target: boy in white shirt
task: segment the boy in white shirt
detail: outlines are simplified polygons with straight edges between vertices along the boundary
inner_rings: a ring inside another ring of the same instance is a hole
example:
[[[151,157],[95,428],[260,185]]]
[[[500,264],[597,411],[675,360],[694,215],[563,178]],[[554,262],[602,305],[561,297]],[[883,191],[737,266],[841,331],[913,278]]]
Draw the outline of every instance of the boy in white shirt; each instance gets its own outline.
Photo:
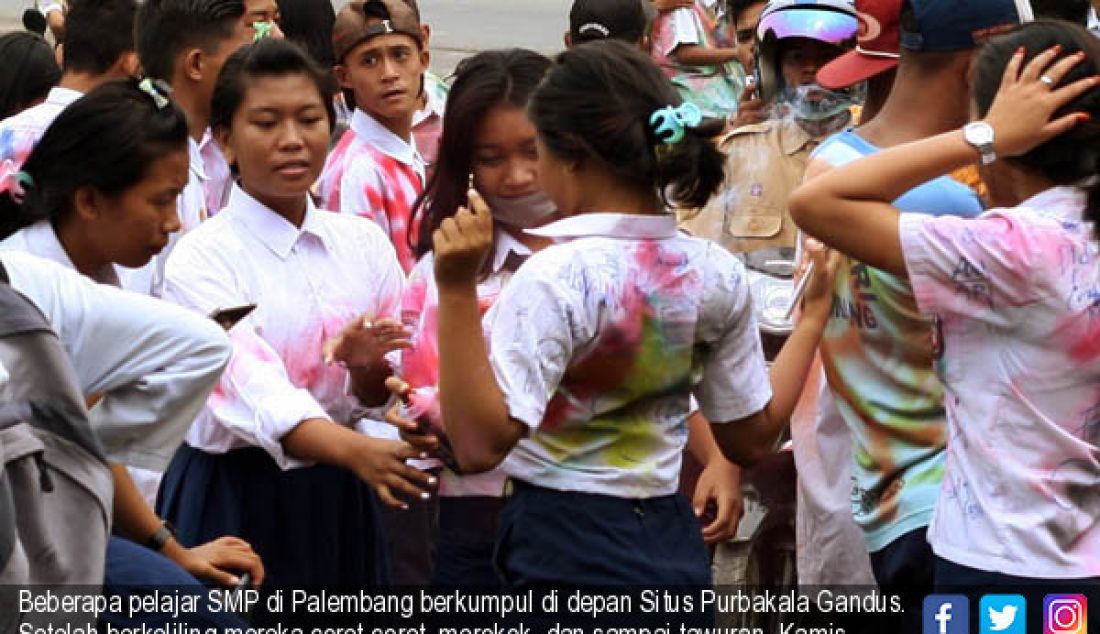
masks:
[[[425,162],[417,150],[412,132],[414,117],[420,106],[429,54],[424,45],[424,32],[414,11],[402,0],[356,0],[341,8],[333,28],[333,43],[336,60],[335,73],[348,98],[352,96],[356,107],[351,119],[351,133],[344,136],[329,156],[318,183],[325,208],[370,218],[377,222],[389,236],[404,270],[408,272],[416,264],[412,246],[417,232],[412,217],[412,206],[424,187]]]

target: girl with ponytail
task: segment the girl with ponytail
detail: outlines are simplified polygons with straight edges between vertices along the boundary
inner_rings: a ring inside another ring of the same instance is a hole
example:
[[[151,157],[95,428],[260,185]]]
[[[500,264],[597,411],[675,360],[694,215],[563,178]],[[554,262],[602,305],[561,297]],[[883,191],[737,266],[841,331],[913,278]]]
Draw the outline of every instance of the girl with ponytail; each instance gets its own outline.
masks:
[[[440,408],[451,446],[462,471],[483,472],[502,464],[512,487],[497,528],[496,567],[507,585],[710,584],[709,563],[697,517],[676,491],[691,394],[695,394],[723,452],[735,461],[750,462],[767,453],[793,409],[828,310],[827,262],[821,260],[808,290],[804,319],[773,369],[776,385],[770,386],[741,264],[718,245],[678,233],[670,202],[691,206],[703,204],[722,180],[722,159],[710,141],[693,130],[701,118],[645,55],[624,43],[607,41],[585,44],[559,55],[532,97],[527,113],[537,132],[538,178],[561,218],[525,232],[554,242],[524,261],[485,318],[489,348],[479,345],[482,331],[476,286],[493,238],[494,216],[475,184],[467,193],[469,205],[440,223],[433,236],[438,305]]]
[[[860,261],[911,281],[920,311],[936,318],[937,369],[945,387],[949,437],[943,486],[927,536],[934,552],[936,589],[952,587],[1067,582],[1077,593],[1100,584],[1100,390],[1100,253],[1095,229],[1100,216],[1100,43],[1085,29],[1067,22],[1036,21],[992,40],[978,54],[972,72],[973,122],[961,129],[871,155],[807,182],[791,198],[792,217],[808,233]],[[914,186],[978,161],[994,209],[972,219],[899,212],[891,202]]]

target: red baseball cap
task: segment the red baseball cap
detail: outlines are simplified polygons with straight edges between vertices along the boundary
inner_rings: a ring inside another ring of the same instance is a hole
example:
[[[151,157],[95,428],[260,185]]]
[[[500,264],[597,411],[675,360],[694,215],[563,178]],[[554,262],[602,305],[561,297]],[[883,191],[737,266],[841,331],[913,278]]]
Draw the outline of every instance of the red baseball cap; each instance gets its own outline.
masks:
[[[859,24],[856,48],[834,59],[819,69],[816,77],[819,84],[830,89],[847,88],[897,66],[900,49],[900,16],[903,0],[854,0]]]

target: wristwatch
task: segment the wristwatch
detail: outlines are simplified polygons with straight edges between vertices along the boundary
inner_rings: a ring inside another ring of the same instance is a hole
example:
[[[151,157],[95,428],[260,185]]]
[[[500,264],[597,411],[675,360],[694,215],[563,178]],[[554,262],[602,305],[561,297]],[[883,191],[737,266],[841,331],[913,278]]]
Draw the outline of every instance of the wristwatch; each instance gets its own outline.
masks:
[[[987,123],[983,121],[976,121],[966,124],[963,128],[964,140],[977,150],[981,158],[982,165],[988,165],[992,163],[996,160],[996,155],[993,148],[994,134],[993,128]]]
[[[164,521],[158,530],[150,536],[145,545],[152,550],[159,552],[164,548],[168,541],[176,537],[176,531],[174,526],[168,521]]]

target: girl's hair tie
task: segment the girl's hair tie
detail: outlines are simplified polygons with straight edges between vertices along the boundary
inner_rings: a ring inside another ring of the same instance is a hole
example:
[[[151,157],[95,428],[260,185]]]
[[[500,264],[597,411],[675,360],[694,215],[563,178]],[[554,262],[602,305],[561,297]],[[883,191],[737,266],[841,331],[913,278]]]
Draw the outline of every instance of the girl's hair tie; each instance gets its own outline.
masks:
[[[169,97],[172,91],[172,87],[162,80],[154,80],[146,78],[138,83],[138,89],[148,95],[153,101],[158,110],[166,108],[170,103]]]
[[[694,103],[684,102],[679,107],[667,106],[653,112],[649,119],[649,123],[655,136],[666,145],[674,145],[678,143],[684,138],[686,129],[696,127],[702,123],[703,117],[701,110]]]
[[[12,199],[18,204],[22,204],[26,193],[26,189],[34,186],[34,179],[29,173],[20,170],[16,170],[15,165],[12,161],[4,161],[0,166],[0,192],[8,192]]]

